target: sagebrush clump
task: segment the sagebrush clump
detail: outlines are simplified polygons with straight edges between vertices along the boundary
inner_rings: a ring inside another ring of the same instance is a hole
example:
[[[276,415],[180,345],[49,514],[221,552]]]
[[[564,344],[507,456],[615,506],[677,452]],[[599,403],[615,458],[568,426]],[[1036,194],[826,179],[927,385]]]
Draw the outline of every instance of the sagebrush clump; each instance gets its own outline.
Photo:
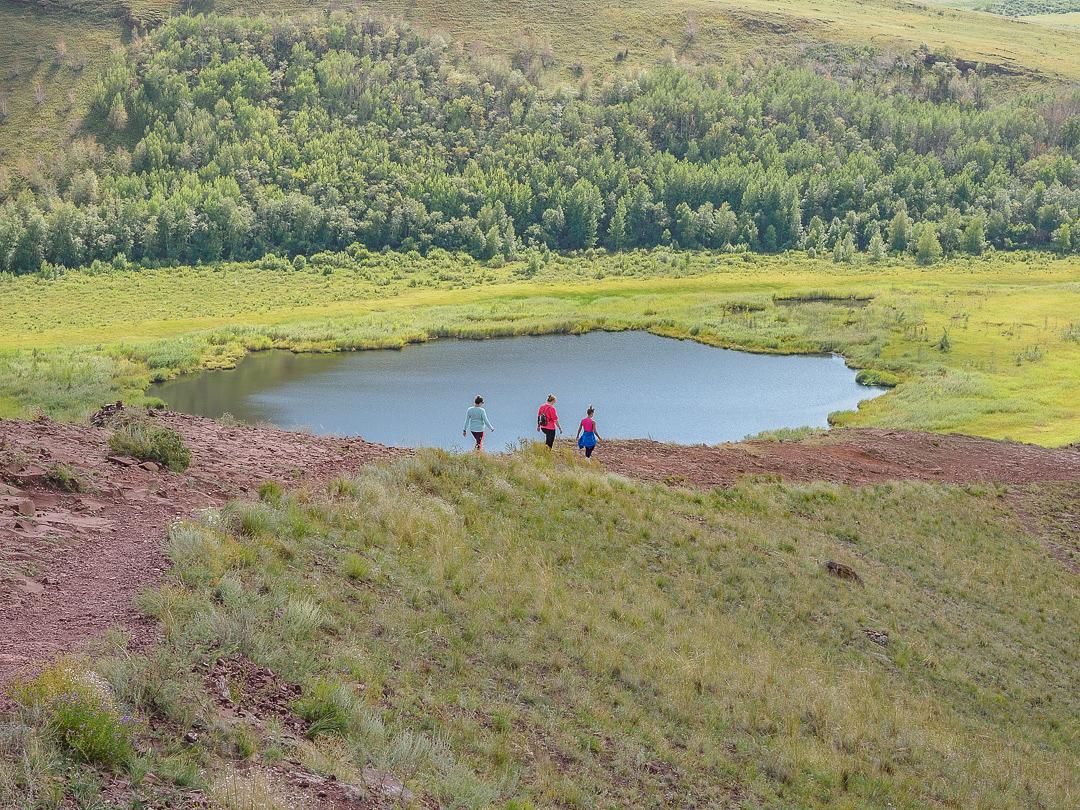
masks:
[[[15,686],[10,693],[31,726],[43,728],[51,739],[75,759],[95,766],[114,769],[125,766],[134,754],[132,739],[133,719],[120,713],[114,694],[108,684],[92,671],[84,671],[67,662],[60,662],[45,670],[34,679]]]
[[[180,434],[170,428],[152,424],[144,420],[132,420],[120,425],[109,439],[110,450],[117,454],[129,456],[144,461],[155,461],[173,472],[183,472],[191,463],[191,453]]]
[[[63,492],[76,493],[85,491],[87,485],[81,473],[66,463],[57,463],[47,470],[45,475],[46,483],[52,488]]]

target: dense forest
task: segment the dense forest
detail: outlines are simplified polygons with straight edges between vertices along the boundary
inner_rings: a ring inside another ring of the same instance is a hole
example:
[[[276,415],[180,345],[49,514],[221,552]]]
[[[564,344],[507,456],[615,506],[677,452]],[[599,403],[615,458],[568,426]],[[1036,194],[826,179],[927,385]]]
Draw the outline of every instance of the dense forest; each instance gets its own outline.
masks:
[[[94,262],[201,262],[342,249],[352,244],[423,252],[434,246],[496,261],[530,248],[573,251],[598,246],[616,250],[659,245],[773,251],[797,248],[847,261],[857,253],[916,252],[924,262],[948,253],[1029,247],[1080,251],[1080,92],[996,100],[973,69],[969,75],[930,55],[888,60],[868,55],[827,71],[789,65],[753,63],[694,71],[671,65],[577,90],[541,91],[527,78],[534,60],[549,58],[542,50],[515,56],[514,67],[473,57],[454,45],[359,16],[335,13],[309,21],[178,16],[129,46],[102,75],[85,132],[54,161],[0,172],[0,270],[21,273]]]

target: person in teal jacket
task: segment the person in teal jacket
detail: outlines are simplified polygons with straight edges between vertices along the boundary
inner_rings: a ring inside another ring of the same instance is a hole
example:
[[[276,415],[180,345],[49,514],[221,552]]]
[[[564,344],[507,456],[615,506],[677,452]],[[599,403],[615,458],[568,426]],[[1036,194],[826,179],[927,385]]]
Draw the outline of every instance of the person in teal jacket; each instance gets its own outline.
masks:
[[[483,406],[484,401],[483,397],[478,395],[474,401],[474,406],[467,409],[463,431],[463,438],[470,431],[474,439],[476,452],[482,452],[485,430],[495,431],[488,418],[486,411]]]

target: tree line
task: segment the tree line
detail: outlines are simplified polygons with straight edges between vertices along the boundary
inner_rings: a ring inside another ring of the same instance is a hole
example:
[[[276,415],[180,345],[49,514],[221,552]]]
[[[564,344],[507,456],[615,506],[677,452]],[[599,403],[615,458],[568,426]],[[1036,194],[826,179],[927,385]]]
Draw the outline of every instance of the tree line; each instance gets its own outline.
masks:
[[[847,261],[856,253],[918,252],[921,261],[949,253],[1032,247],[1080,251],[1080,95],[935,100],[906,92],[897,72],[919,70],[911,62],[831,75],[782,64],[747,64],[696,70],[666,65],[582,91],[542,91],[511,66],[470,56],[459,46],[356,15],[334,13],[309,21],[197,16],[174,17],[117,55],[98,81],[84,136],[72,143],[49,166],[0,179],[0,272],[33,273],[45,264],[72,267],[95,261],[193,263],[339,250],[357,242],[371,249],[427,250],[436,247],[494,261],[532,247],[563,251],[670,246],[771,252],[797,248]]]

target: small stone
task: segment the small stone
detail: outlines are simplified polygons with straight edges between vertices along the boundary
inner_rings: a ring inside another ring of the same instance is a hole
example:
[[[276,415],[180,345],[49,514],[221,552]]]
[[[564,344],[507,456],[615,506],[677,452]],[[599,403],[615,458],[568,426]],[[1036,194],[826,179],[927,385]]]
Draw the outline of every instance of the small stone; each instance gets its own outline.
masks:
[[[40,468],[32,466],[22,468],[9,476],[16,486],[23,488],[31,487],[43,487],[47,484],[45,471]]]
[[[138,465],[139,463],[136,459],[124,456],[108,456],[106,461],[125,467],[130,467]]]
[[[154,472],[160,472],[162,468],[158,463],[151,461],[146,461],[138,465],[139,467],[147,471]]]
[[[368,789],[381,794],[387,798],[398,800],[404,804],[412,803],[414,795],[400,780],[390,774],[378,770],[370,766],[366,766],[362,772],[362,778]]]
[[[32,499],[36,507],[42,510],[57,506],[62,502],[60,496],[53,494],[35,493]]]
[[[34,501],[30,499],[22,499],[17,505],[17,510],[19,514],[29,517],[33,517],[36,513],[36,509]]]
[[[890,641],[890,637],[887,631],[870,628],[864,628],[865,635],[874,643],[884,647],[888,645]]]
[[[839,578],[851,581],[861,582],[861,579],[855,570],[848,565],[831,560],[825,563],[826,570],[831,574]]]

